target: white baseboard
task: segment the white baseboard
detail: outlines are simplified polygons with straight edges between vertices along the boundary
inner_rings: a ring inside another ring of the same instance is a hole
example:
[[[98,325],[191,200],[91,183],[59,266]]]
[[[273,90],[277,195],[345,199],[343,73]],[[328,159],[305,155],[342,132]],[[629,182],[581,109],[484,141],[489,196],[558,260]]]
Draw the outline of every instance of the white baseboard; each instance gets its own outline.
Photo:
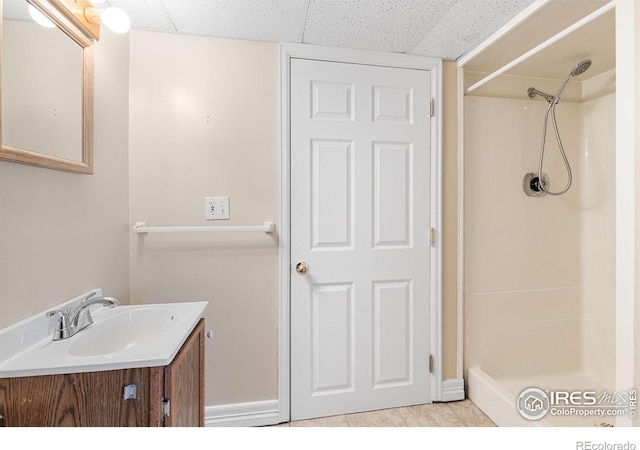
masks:
[[[443,381],[442,384],[441,400],[440,401],[444,402],[465,400],[464,379],[449,379]]]
[[[271,400],[269,401],[263,401],[205,407],[205,427],[249,427],[279,424],[279,400]]]
[[[205,407],[205,427],[250,427],[257,426],[274,425],[280,423],[279,404],[279,400],[271,400],[267,401],[263,401]],[[464,400],[465,396],[464,383],[464,379],[450,379],[442,382],[441,402],[457,401]]]

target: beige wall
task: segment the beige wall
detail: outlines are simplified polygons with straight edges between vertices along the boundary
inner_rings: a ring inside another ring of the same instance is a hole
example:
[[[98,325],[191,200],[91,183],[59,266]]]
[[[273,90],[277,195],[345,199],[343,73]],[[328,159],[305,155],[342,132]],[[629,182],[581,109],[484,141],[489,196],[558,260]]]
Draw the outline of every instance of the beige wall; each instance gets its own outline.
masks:
[[[266,221],[277,222],[279,217],[279,134],[278,45],[272,44],[133,31],[131,35],[130,131],[131,221],[147,221],[150,226],[203,225],[256,225]],[[257,233],[188,234],[161,234],[131,237],[132,303],[147,303],[204,300],[211,302],[206,317],[206,327],[213,330],[214,338],[206,341],[206,406],[278,399],[278,358],[279,264],[277,235]],[[204,218],[204,199],[208,196],[230,196],[230,221],[207,222]]]
[[[0,328],[51,307],[95,286],[127,303],[145,303],[208,300],[207,326],[215,333],[206,348],[207,405],[238,403],[275,399],[278,395],[278,236],[259,233],[239,234],[131,235],[130,223],[146,220],[150,226],[252,224],[278,220],[279,115],[278,45],[134,31],[124,38],[105,32],[96,47],[95,106],[95,175],[83,176],[0,161],[0,249]],[[444,283],[444,378],[456,378],[457,122],[456,63],[445,63],[444,176]],[[204,196],[230,196],[231,220],[217,223],[204,221]]]
[[[111,295],[126,303],[129,299],[128,160],[128,36],[117,36],[106,32],[95,48],[95,115],[94,176],[80,175],[0,161],[0,328],[45,310],[93,288],[102,287],[107,295]]]
[[[457,372],[457,269],[458,261],[457,257],[458,245],[458,66],[456,62],[444,61],[443,66],[443,191],[443,282],[442,291],[443,303],[442,307],[443,323],[443,380],[461,377]]]
[[[230,196],[231,219],[228,224],[259,224],[266,220],[277,222],[279,215],[279,190],[278,46],[273,44],[139,32],[132,32],[131,55],[130,159],[131,165],[131,221],[147,221],[150,226],[185,225],[221,225],[204,221],[204,196]],[[206,405],[232,404],[278,398],[278,238],[257,234],[191,235],[154,235],[133,237],[131,247],[132,303],[208,300],[207,327],[213,329],[215,339],[206,342]],[[445,301],[444,378],[456,377],[456,325],[457,156],[456,99],[449,98],[445,105],[445,206],[443,239],[446,253],[444,291]],[[457,87],[455,62],[445,65],[446,91],[451,95]]]

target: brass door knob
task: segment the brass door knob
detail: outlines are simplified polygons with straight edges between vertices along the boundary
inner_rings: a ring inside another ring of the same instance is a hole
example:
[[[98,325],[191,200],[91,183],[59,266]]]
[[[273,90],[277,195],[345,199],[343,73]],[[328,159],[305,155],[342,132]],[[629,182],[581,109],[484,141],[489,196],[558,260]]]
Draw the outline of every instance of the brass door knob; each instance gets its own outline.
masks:
[[[300,274],[305,274],[308,270],[308,265],[304,262],[299,262],[296,266],[296,271]]]

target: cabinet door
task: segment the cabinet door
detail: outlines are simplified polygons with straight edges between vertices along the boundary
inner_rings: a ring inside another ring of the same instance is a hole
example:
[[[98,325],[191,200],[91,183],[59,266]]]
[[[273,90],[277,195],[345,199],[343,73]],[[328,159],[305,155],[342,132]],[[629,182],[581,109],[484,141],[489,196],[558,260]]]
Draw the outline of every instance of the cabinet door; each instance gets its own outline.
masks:
[[[165,368],[165,399],[170,401],[170,413],[165,418],[165,426],[179,427],[204,426],[204,319],[201,319],[171,364]]]
[[[5,418],[0,421],[0,426],[23,427],[87,426],[92,427],[117,426],[147,426],[149,422],[149,370],[145,368],[98,372],[0,379],[0,414]],[[123,400],[124,385],[137,384],[137,399]]]

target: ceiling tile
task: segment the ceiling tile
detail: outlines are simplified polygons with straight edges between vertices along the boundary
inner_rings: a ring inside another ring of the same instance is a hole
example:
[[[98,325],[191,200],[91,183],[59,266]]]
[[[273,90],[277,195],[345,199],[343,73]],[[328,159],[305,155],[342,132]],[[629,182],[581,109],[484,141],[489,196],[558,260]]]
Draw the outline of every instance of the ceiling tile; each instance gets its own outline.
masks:
[[[404,52],[414,47],[455,2],[454,0],[368,0],[364,1],[342,0],[310,0],[303,40],[304,43],[319,45],[392,52]]]
[[[425,36],[424,39],[409,53],[427,56],[437,56],[444,59],[455,60],[483,41],[527,6],[534,0],[459,0]]]
[[[162,0],[176,27],[178,33],[203,35],[252,40],[280,42],[300,42],[305,15],[308,5],[308,0],[192,0],[188,2],[181,0]]]
[[[133,29],[172,32],[176,33],[273,42],[301,42],[318,45],[378,51],[410,53],[456,60],[494,32],[534,0],[142,0],[108,0],[112,5],[120,7],[130,15]]]
[[[110,5],[123,9],[129,16],[134,29],[159,31],[172,32],[177,31],[163,5],[161,0],[109,0]]]

